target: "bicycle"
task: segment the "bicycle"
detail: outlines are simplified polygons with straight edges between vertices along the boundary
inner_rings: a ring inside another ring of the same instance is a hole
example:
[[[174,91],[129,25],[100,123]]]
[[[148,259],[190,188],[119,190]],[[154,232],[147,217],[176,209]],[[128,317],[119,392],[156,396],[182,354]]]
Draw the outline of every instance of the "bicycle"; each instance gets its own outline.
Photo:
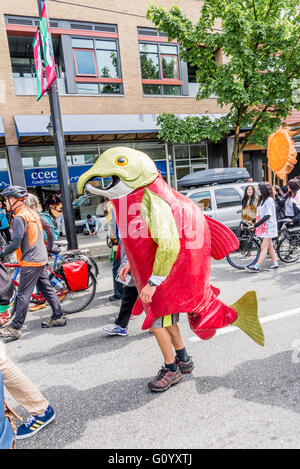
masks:
[[[58,299],[64,302],[63,310],[65,314],[73,314],[81,311],[87,307],[93,300],[96,292],[96,286],[97,282],[93,273],[89,270],[87,286],[84,290],[75,291],[71,291],[66,281],[60,273],[60,268],[64,261],[58,264],[55,269],[48,265],[46,267],[49,273],[49,281],[55,289]],[[16,263],[9,263],[3,262],[3,265],[8,268],[14,269],[14,273],[12,277],[14,283],[18,288],[19,284],[17,277],[21,266]],[[31,301],[36,304],[41,304],[47,302],[41,291],[35,293],[33,292],[31,296]],[[10,312],[12,318],[14,314],[16,306],[16,302],[14,302]]]
[[[295,227],[288,227],[286,228],[282,237],[280,241],[279,241],[277,253],[280,260],[285,263],[292,263],[297,262],[300,258],[300,225]]]
[[[61,262],[75,260],[83,260],[87,262],[90,266],[92,272],[97,279],[99,271],[96,261],[91,256],[87,255],[85,250],[79,249],[69,250],[65,251],[60,257],[60,251],[53,249],[54,264],[55,267],[59,261]],[[58,247],[59,250],[68,244],[66,240],[59,240],[54,242]]]
[[[235,251],[229,254],[226,258],[229,264],[235,268],[242,270],[256,263],[260,254],[262,239],[256,236],[254,232],[249,229],[247,224],[240,224],[244,226],[242,233],[238,238],[239,242],[239,248]],[[288,219],[282,219],[283,224],[278,237],[273,239],[273,246],[280,260],[285,263],[289,263],[296,262],[300,257],[300,227],[288,228],[287,224],[292,220]]]

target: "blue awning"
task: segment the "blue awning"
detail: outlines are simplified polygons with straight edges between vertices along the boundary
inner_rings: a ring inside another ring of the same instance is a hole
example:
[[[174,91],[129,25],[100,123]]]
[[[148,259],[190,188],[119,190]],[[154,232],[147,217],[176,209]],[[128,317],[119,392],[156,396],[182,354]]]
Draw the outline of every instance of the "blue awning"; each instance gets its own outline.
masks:
[[[148,133],[158,133],[159,127],[156,123],[158,114],[91,114],[81,114],[79,115],[62,115],[63,130],[65,135],[78,135],[89,134],[93,135],[106,134]],[[50,119],[50,115],[15,115],[14,117],[18,138],[29,136],[50,136],[47,127]],[[212,114],[209,116],[214,119],[222,115]],[[179,113],[178,117],[182,117],[187,116]]]
[[[5,137],[5,134],[3,122],[1,116],[0,117],[0,137]]]

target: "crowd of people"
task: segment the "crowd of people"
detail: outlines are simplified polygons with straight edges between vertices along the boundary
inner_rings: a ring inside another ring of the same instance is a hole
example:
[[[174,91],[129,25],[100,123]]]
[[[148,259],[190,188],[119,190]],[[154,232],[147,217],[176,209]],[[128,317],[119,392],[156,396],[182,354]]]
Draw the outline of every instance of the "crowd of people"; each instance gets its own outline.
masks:
[[[41,324],[44,328],[65,326],[67,322],[61,305],[50,282],[46,268],[49,254],[52,250],[54,241],[61,232],[50,213],[44,213],[39,210],[39,200],[33,195],[28,193],[26,189],[11,185],[1,193],[5,200],[0,206],[0,216],[1,230],[8,244],[0,253],[1,258],[16,251],[18,261],[22,267],[20,275],[15,314],[10,324],[0,329],[0,335],[5,339],[18,340],[28,312],[31,295],[36,286],[42,291],[52,310],[52,317]],[[262,239],[261,251],[257,263],[248,267],[248,271],[259,272],[269,252],[272,261],[271,270],[278,269],[276,253],[273,248],[272,239],[277,237],[282,225],[283,217],[292,226],[300,225],[300,183],[298,179],[291,179],[286,187],[272,186],[267,182],[258,183],[257,190],[254,185],[249,184],[246,188],[242,201],[241,220],[241,230],[245,224]],[[110,336],[127,336],[129,323],[138,295],[145,304],[149,303],[157,285],[150,282],[139,294],[119,234],[113,205],[108,201],[106,213],[109,227],[108,237],[112,252],[111,258],[114,292],[109,301],[120,301],[119,312],[113,324],[104,328],[104,332]],[[190,373],[194,367],[192,358],[187,351],[178,326],[179,313],[155,319],[150,330],[154,336],[163,355],[164,365],[156,377],[147,384],[150,391],[164,391],[180,380],[183,374]],[[28,420],[17,429],[17,439],[30,437],[54,419],[55,415],[53,408],[36,387],[6,355],[3,344],[0,344],[0,371],[3,375],[5,386],[15,399],[31,414]],[[88,214],[86,222],[86,232],[91,235],[96,234],[99,228],[97,217]],[[12,236],[9,227],[9,218],[11,218]],[[59,200],[53,200],[53,205],[57,206]],[[31,230],[27,229],[31,222]]]
[[[262,242],[260,254],[256,264],[248,266],[247,270],[258,273],[268,254],[270,255],[272,261],[271,270],[275,270],[279,267],[275,250],[271,239],[277,238],[284,222],[290,227],[300,225],[300,180],[295,178],[290,180],[287,185],[282,188],[278,186],[272,186],[267,182],[262,182],[258,184],[257,191],[253,185],[247,185],[242,201],[241,226],[243,230],[243,225],[247,225],[249,229],[253,230],[258,237],[262,238]]]

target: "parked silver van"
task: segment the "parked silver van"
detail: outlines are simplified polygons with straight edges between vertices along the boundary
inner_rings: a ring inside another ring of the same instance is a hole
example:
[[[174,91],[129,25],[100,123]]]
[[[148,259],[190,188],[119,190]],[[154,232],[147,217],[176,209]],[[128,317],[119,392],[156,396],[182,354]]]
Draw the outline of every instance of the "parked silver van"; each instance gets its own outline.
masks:
[[[238,228],[241,220],[241,214],[242,200],[245,189],[248,185],[252,185],[257,189],[258,183],[241,182],[243,183],[213,185],[209,186],[203,186],[195,189],[180,191],[185,195],[199,205],[201,209],[206,215],[215,219],[221,222],[234,231]]]

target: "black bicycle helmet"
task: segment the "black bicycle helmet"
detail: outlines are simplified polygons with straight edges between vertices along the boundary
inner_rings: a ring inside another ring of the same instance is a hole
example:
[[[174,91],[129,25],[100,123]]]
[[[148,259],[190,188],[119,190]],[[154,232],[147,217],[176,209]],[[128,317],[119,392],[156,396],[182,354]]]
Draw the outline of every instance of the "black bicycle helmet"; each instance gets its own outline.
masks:
[[[28,197],[28,190],[23,187],[15,185],[11,185],[4,189],[1,194],[4,198],[13,197],[19,199],[24,199]]]

